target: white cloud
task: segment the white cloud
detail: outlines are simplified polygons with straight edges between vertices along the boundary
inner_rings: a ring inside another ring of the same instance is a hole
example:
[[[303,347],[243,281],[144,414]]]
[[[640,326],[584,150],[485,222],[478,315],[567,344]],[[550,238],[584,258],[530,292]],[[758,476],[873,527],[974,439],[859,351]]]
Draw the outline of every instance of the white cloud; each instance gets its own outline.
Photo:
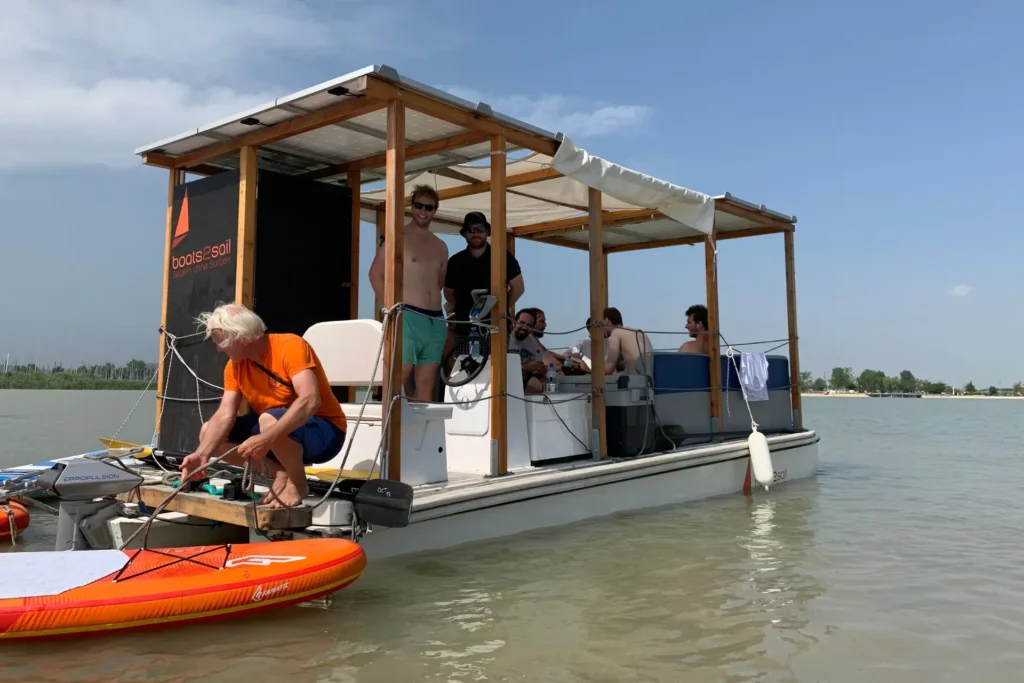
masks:
[[[971,285],[960,284],[953,287],[949,290],[949,294],[958,297],[965,297],[974,289]]]
[[[0,168],[91,163],[119,166],[138,164],[132,149],[272,99],[282,93],[260,85],[238,88],[224,86],[275,68],[280,52],[295,51],[306,57],[326,57],[351,66],[354,53],[368,52],[374,41],[389,39],[396,16],[375,4],[344,3],[330,7],[336,14],[314,16],[303,0],[231,0],[214,3],[209,0],[87,0],[5,0],[0,29]]]
[[[400,69],[408,53],[423,58],[423,46],[408,42],[408,25],[420,21],[407,10],[390,8],[375,0],[335,0],[331,3],[313,3],[305,0],[2,0],[0,39],[0,169],[83,164],[129,167],[139,164],[133,149],[249,108],[311,84],[287,74],[312,61],[341,65],[324,79],[393,56]],[[485,100],[500,112],[580,138],[625,130],[644,122],[650,114],[648,107],[587,102],[555,95],[540,96],[484,97],[456,88],[466,99]],[[453,44],[442,25],[434,34],[444,38],[437,46]]]
[[[468,88],[452,86],[440,88],[451,94],[473,102],[485,102],[498,112],[554,132],[563,132],[575,139],[609,134],[637,127],[648,120],[652,112],[650,107],[638,105],[620,105],[590,102],[581,99],[549,94],[536,97],[521,95],[493,97]]]

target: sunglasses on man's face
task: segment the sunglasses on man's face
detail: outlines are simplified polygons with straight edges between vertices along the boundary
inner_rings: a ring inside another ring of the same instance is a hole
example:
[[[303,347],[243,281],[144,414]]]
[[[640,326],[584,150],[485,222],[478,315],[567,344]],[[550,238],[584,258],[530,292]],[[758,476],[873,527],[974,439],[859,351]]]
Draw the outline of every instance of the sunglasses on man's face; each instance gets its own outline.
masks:
[[[468,234],[482,233],[486,233],[486,227],[482,226],[471,226],[465,229]]]
[[[419,202],[414,202],[413,207],[418,210],[429,212],[433,212],[436,206],[432,204],[426,204]]]

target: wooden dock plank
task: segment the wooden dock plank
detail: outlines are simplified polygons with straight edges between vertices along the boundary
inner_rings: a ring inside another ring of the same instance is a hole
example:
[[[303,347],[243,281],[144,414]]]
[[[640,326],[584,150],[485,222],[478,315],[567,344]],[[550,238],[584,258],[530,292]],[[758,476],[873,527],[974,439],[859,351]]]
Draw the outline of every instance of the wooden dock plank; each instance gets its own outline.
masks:
[[[309,507],[276,509],[263,506],[256,507],[255,525],[252,518],[253,507],[251,502],[226,500],[207,493],[191,493],[181,492],[175,496],[164,510],[186,514],[196,517],[244,527],[253,527],[264,530],[305,528],[311,525],[313,509]],[[163,485],[145,485],[138,488],[138,496],[135,491],[119,495],[118,499],[124,502],[137,502],[141,496],[142,502],[152,510],[156,508],[174,491],[174,487]]]

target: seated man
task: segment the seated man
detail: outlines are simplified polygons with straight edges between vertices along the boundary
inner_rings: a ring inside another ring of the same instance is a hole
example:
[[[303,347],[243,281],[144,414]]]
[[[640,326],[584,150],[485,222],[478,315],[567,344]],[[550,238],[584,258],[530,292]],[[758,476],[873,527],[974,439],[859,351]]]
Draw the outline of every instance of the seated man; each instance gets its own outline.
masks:
[[[605,374],[609,375],[620,371],[626,374],[633,374],[637,373],[636,362],[642,354],[653,352],[653,344],[646,334],[636,330],[624,328],[621,313],[614,307],[605,308],[604,315],[605,334],[607,349],[605,367]]]
[[[556,370],[560,371],[565,360],[566,356],[549,350],[545,346],[540,340],[544,335],[544,331],[546,328],[546,318],[544,313],[540,308],[530,307],[521,310],[533,316],[534,320],[534,326],[531,331],[531,335],[537,342],[542,354],[542,360],[547,368],[548,364],[554,363]]]
[[[575,368],[584,373],[591,373],[591,338],[588,336],[566,350],[565,358],[572,358],[573,362]],[[609,358],[609,343],[604,344],[604,357],[606,364]],[[587,317],[584,327],[589,331],[591,326],[591,318]]]
[[[522,370],[524,389],[525,394],[538,394],[543,392],[543,384],[546,379],[548,365],[543,362],[541,346],[531,332],[535,324],[535,318],[528,309],[519,311],[513,324],[508,346],[508,353],[518,353],[522,360]]]
[[[678,352],[708,354],[708,335],[707,330],[708,322],[706,306],[697,304],[689,307],[686,311],[687,317],[685,327],[691,339],[680,346]]]
[[[259,503],[276,507],[300,505],[308,493],[305,466],[327,462],[338,454],[344,442],[347,422],[315,352],[303,338],[294,334],[268,334],[264,322],[254,313],[239,304],[226,304],[200,316],[198,320],[219,350],[230,358],[224,369],[224,391],[218,410],[201,428],[199,446],[181,463],[182,477],[238,444],[238,449],[224,459],[237,467],[252,459],[253,473],[263,473],[263,464],[273,480],[270,491]],[[237,416],[243,397],[248,402],[250,413]],[[200,470],[192,479],[201,479],[208,475]]]

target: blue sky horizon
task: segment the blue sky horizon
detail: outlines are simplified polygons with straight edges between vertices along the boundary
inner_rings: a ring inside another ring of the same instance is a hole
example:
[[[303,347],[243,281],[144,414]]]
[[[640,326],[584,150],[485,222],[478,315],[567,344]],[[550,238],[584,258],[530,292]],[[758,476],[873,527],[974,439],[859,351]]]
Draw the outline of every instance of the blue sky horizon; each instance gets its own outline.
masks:
[[[384,63],[419,81],[490,104],[499,111],[566,134],[594,155],[714,196],[725,192],[797,217],[796,271],[802,369],[824,376],[837,364],[964,384],[1007,386],[1024,378],[1024,360],[994,348],[1024,334],[1024,322],[1007,313],[1024,292],[1016,270],[1023,241],[1015,200],[1024,175],[1019,89],[1013,88],[1024,52],[1015,35],[1024,7],[1007,2],[931,3],[926,14],[910,3],[704,3],[519,2],[516,10],[460,0],[438,3],[282,0],[149,2],[9,0],[0,30],[0,91],[7,94],[0,106],[0,361],[71,364],[156,360],[167,173],[142,166],[133,149],[376,62]],[[704,300],[703,248],[676,247],[612,255],[609,260],[609,303],[622,309],[627,326],[682,332],[686,307]],[[786,310],[782,236],[727,241],[718,245],[722,333],[732,343],[785,338]],[[520,241],[517,249],[528,289],[521,303],[545,309],[552,330],[577,329],[588,315],[586,253]],[[360,316],[371,316],[372,298],[367,279],[374,227],[362,224]],[[678,347],[679,335],[654,337],[657,347]],[[446,239],[452,252],[462,248],[458,236]]]

